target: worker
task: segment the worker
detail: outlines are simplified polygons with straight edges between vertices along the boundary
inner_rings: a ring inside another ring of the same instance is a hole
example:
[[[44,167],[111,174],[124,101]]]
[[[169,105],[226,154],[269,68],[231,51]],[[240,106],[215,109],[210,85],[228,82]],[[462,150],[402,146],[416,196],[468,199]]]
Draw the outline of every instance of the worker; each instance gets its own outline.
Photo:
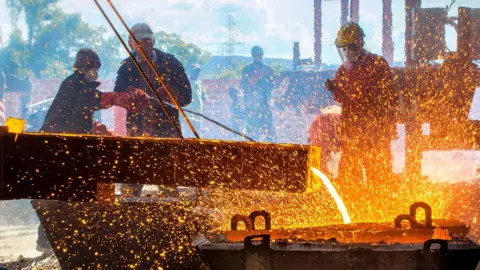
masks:
[[[263,63],[264,50],[259,46],[254,46],[251,51],[253,62],[245,67],[243,70],[240,84],[244,92],[244,98],[245,98],[247,134],[259,141],[276,142],[276,137],[273,122],[273,113],[270,104],[269,105],[272,95],[272,90],[275,86],[277,81],[277,77],[273,69]]]
[[[140,90],[131,88],[129,91],[122,93],[106,92],[102,92],[97,89],[101,84],[97,82],[98,72],[101,66],[101,62],[96,52],[90,49],[80,49],[76,55],[73,74],[66,78],[62,83],[48,111],[40,132],[82,134],[90,134],[113,135],[105,126],[94,121],[93,116],[95,111],[108,108],[112,106],[120,106],[125,108],[129,111],[136,111],[144,108],[135,106],[148,106],[148,96]],[[37,251],[46,252],[51,249],[50,245],[41,225],[38,230]]]
[[[201,114],[203,113],[203,103],[206,101],[207,97],[206,89],[203,86],[201,80],[199,80],[201,69],[200,65],[194,63],[189,70],[188,75],[190,82],[192,90],[192,102],[184,108]],[[186,112],[187,117],[191,122],[198,134],[200,134],[203,128],[203,121],[201,116],[196,115]],[[186,121],[182,121],[183,125],[182,126],[186,127]],[[193,134],[190,135],[193,136]]]
[[[94,123],[93,114],[95,111],[108,108],[112,106],[120,106],[125,108],[130,111],[136,111],[132,104],[142,104],[147,105],[147,100],[148,96],[140,90],[131,88],[128,92],[122,93],[106,92],[102,92],[97,89],[101,84],[96,81],[98,77],[98,71],[101,66],[101,62],[96,52],[90,49],[80,49],[75,57],[74,73],[65,79],[62,83],[48,111],[40,132],[82,134],[91,134],[96,133],[97,127],[100,131],[104,128],[99,125]],[[137,102],[138,98],[143,98],[144,102]]]
[[[335,43],[343,63],[337,71],[333,80],[326,80],[325,88],[333,93],[334,99],[342,105],[341,121],[341,131],[342,155],[339,166],[339,178],[350,181],[362,181],[364,168],[367,180],[380,179],[388,180],[392,170],[391,140],[396,137],[396,109],[398,101],[398,94],[393,88],[393,76],[389,66],[384,58],[369,52],[364,48],[365,42],[365,33],[357,23],[349,22],[340,28]]]
[[[228,86],[227,92],[231,100],[230,112],[231,126],[234,130],[244,133],[246,133],[245,128],[245,119],[246,121],[245,114],[244,101],[242,96],[240,96],[239,89],[235,86]]]
[[[153,111],[149,109],[143,112],[127,114],[127,132],[129,136],[144,136],[168,138],[174,138],[179,137],[174,127],[163,110],[146,82],[135,65],[132,59],[128,58],[123,61],[117,73],[114,92],[125,92],[132,86],[146,92],[151,98]],[[192,99],[192,93],[191,86],[183,66],[173,55],[165,53],[155,48],[155,36],[149,25],[144,23],[138,23],[131,27],[131,32],[149,59],[153,64],[179,105],[183,107],[191,103]],[[133,54],[155,89],[162,100],[171,104],[173,103],[160,81],[158,80],[146,61],[137,49],[134,41],[130,36],[129,45],[134,52]],[[168,111],[176,125],[180,127],[179,117],[179,113],[177,109],[173,107],[168,107]]]
[[[126,126],[128,136],[143,136],[169,138],[178,138],[179,135],[158,101],[154,95],[132,59],[128,58],[123,61],[117,73],[114,92],[126,92],[131,86],[145,91],[150,97],[152,107],[140,112],[128,112]],[[145,23],[137,23],[131,27],[131,31],[138,44],[143,51],[154,66],[171,93],[182,108],[191,103],[192,99],[192,89],[183,65],[172,55],[154,48],[155,42],[155,36],[150,26]],[[173,102],[162,84],[139,51],[134,41],[130,36],[129,41],[129,46],[134,51],[133,55],[140,66],[147,76],[149,81],[152,85],[161,99],[165,102],[173,104]],[[122,185],[122,193],[131,194],[137,197],[141,195],[143,185]],[[168,106],[167,110],[176,126],[180,128],[179,111],[174,106]],[[167,192],[164,188],[165,195],[178,195],[176,191]]]

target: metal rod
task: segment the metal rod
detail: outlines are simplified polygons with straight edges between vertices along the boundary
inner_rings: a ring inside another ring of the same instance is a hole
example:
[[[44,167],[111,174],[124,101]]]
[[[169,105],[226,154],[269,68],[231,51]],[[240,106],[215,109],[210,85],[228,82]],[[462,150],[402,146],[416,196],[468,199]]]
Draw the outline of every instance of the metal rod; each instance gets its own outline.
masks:
[[[347,23],[348,22],[349,12],[349,0],[341,0],[341,25],[343,25]]]
[[[359,14],[360,4],[360,0],[351,0],[350,7],[350,17],[351,21],[358,23],[359,23]]]
[[[392,4],[392,0],[383,0],[383,14],[382,37],[383,35],[382,50],[383,56],[387,61],[389,65],[393,65],[394,51],[394,47],[392,35],[393,31],[393,21]]]
[[[186,109],[184,109],[184,111],[201,117],[223,128],[228,131],[232,132],[233,133],[252,142],[256,142],[255,140],[248,136],[243,133],[237,131],[224,125],[219,122],[208,117],[200,113],[196,112]],[[174,106],[167,103],[165,104],[172,106],[172,107]]]
[[[140,46],[130,29],[125,22],[111,1],[112,0],[107,0],[112,9],[128,32],[130,37],[135,43],[136,47],[150,67],[165,90],[176,107],[177,109],[184,118],[188,126],[198,140],[200,138],[190,121],[177,101],[168,88],[164,81],[151,61]]]
[[[184,139],[180,130],[180,129],[175,122],[168,111],[166,106],[162,99],[161,99],[148,78],[148,77],[138,63],[128,47],[108,17],[103,9],[98,2],[98,0],[93,0],[110,26],[121,43],[127,52],[137,68],[147,83],[150,89],[158,100],[162,108],[166,114],[168,118],[173,125],[177,133],[182,140]]]

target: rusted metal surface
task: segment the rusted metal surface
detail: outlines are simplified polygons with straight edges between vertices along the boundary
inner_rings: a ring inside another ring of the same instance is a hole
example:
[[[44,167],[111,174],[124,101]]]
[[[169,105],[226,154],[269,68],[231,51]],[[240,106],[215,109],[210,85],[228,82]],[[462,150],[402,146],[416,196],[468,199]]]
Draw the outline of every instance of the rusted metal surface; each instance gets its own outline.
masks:
[[[466,224],[455,220],[439,219],[434,219],[433,223],[435,227],[430,229],[423,227],[411,227],[408,229],[399,229],[395,228],[394,223],[364,223],[350,224],[346,225],[342,224],[318,227],[283,229],[276,229],[270,230],[266,229],[258,230],[243,230],[233,230],[220,233],[218,237],[222,238],[230,242],[237,242],[242,241],[245,237],[257,234],[270,234],[272,240],[290,240],[295,239],[307,241],[325,241],[329,239],[336,239],[337,242],[348,243],[421,243],[434,237],[436,228],[443,230],[456,237],[465,237],[468,233],[470,229]],[[210,237],[215,237],[213,233]]]
[[[463,54],[471,55],[473,59],[480,59],[480,8],[474,8],[460,7],[458,10],[458,23],[457,30],[458,34],[457,43],[457,50]]]
[[[213,270],[230,269],[228,270],[243,269],[250,270],[260,265],[265,269],[347,269],[413,269],[475,269],[480,259],[480,249],[476,244],[466,239],[451,241],[439,240],[429,241],[419,244],[378,244],[374,245],[368,244],[342,244],[333,240],[320,243],[303,242],[291,243],[284,241],[267,242],[269,239],[268,235],[262,234],[246,238],[244,242],[234,243],[217,242],[208,240],[198,241],[197,247],[205,262]],[[249,242],[253,239],[261,239],[260,244],[250,246]],[[441,250],[432,250],[432,244],[441,244]],[[256,256],[247,258],[247,254],[256,254]],[[245,263],[250,260],[250,264]]]
[[[121,202],[115,204],[34,200],[32,204],[45,230],[46,234],[63,269],[88,269],[93,268],[112,269],[123,269],[127,268],[140,269],[151,269],[161,267],[165,269],[199,269],[201,262],[196,253],[191,241],[197,233],[204,232],[209,229],[209,219],[202,215],[192,213],[192,207],[180,202],[147,202],[143,201]]]
[[[267,235],[259,235],[246,237],[244,243],[244,249],[245,269],[267,270],[271,269],[272,261],[272,252],[270,248],[270,237],[267,233]],[[261,240],[260,244],[254,244],[254,240],[260,238]]]
[[[96,197],[97,183],[120,183],[149,184],[171,186],[221,187],[236,189],[253,189],[298,192],[306,191],[308,187],[309,153],[310,146],[198,140],[189,140],[103,137],[36,134],[17,134],[3,133],[0,137],[1,141],[2,159],[1,188],[0,199],[13,199],[26,198],[88,201]]]
[[[209,235],[210,237],[218,239],[225,239],[228,243],[241,242],[246,237],[261,234],[269,234],[272,240],[281,241],[287,241],[300,242],[304,241],[321,243],[333,239],[340,243],[347,243],[356,244],[367,243],[378,244],[382,243],[387,244],[401,243],[403,244],[420,243],[432,239],[436,230],[424,229],[407,229],[401,230],[395,229],[392,223],[384,223],[380,224],[372,223],[360,223],[349,225],[335,225],[319,227],[290,229],[257,230],[253,231],[235,231],[235,230],[223,232],[217,235]],[[459,227],[451,226],[453,232],[458,231],[465,235],[462,230],[468,231],[463,224],[455,224]],[[451,224],[446,220],[441,220],[441,224]]]
[[[431,60],[441,59],[444,55],[446,51],[446,43],[445,34],[446,28],[447,12],[445,8],[440,7],[438,8],[421,8],[418,13],[418,18],[414,24],[414,48],[413,46],[414,59],[420,63]]]
[[[231,230],[223,232],[208,234],[209,237],[217,239],[223,239],[228,242],[241,242],[247,237],[260,234],[269,234],[272,240],[325,241],[329,239],[334,239],[339,242],[344,243],[422,243],[430,239],[444,235],[447,239],[456,238],[463,238],[467,236],[470,230],[469,226],[462,222],[450,219],[432,219],[432,210],[430,206],[423,202],[416,202],[410,206],[409,214],[400,215],[395,219],[393,223],[369,223],[341,224],[317,227],[282,229],[272,229],[271,220],[271,215],[265,211],[254,211],[249,216],[235,215],[231,220]],[[255,228],[256,218],[262,216],[265,225],[263,229]],[[425,214],[424,220],[417,220],[416,215],[419,208],[423,209]],[[245,226],[245,230],[239,230],[238,222],[243,222]],[[402,224],[402,220],[410,222],[406,230]]]
[[[461,115],[470,110],[475,89],[480,85],[480,71],[476,69],[466,69],[465,74],[458,74],[453,78],[447,78],[443,75],[450,76],[452,72],[448,67],[436,66],[425,66],[423,67],[393,68],[395,80],[395,86],[399,92],[404,106],[398,113],[398,123],[405,123],[406,135],[406,173],[409,178],[414,178],[421,175],[421,167],[422,151],[431,150],[453,150],[457,149],[470,150],[479,149],[480,141],[480,124],[476,121],[465,119]],[[430,123],[430,134],[422,135],[422,123]],[[456,87],[438,88],[445,85],[445,81]],[[462,59],[458,58],[459,65],[466,65],[461,63]],[[456,119],[453,119],[454,114]]]
[[[400,223],[376,223],[344,224],[310,228],[284,229],[271,229],[271,215],[264,211],[254,211],[252,215],[232,218],[232,230],[218,233],[210,233],[197,237],[194,243],[202,259],[212,270],[227,269],[261,269],[265,270],[282,269],[420,269],[475,269],[480,259],[480,246],[465,237],[469,232],[469,227],[461,222],[453,220],[435,220],[431,218],[432,210],[430,206],[422,201],[411,205],[409,214],[401,215],[399,220],[406,219],[410,221],[410,228],[404,230]],[[255,230],[253,225],[257,216],[264,216],[265,229]],[[422,222],[415,220],[418,208],[424,209],[426,220]],[[239,221],[245,222],[247,230],[239,231],[237,225]]]
[[[425,61],[440,58],[447,59],[445,40],[445,28],[447,24],[453,25],[457,32],[457,57],[468,61],[479,58],[480,46],[478,40],[480,33],[480,9],[474,9],[461,7],[458,11],[458,25],[453,18],[448,18],[445,8],[421,8],[422,0],[405,0],[406,14],[405,48],[406,60],[406,69],[402,71],[396,70],[397,83],[403,84],[399,89],[406,107],[404,112],[400,113],[401,117],[400,121],[406,125],[406,173],[408,178],[418,178],[421,174],[421,159],[423,150],[451,150],[455,149],[476,150],[479,144],[478,129],[458,129],[451,131],[450,124],[453,120],[466,122],[474,93],[478,83],[478,70],[471,74],[459,74],[464,63],[458,63],[445,71],[444,75],[437,73],[437,67],[429,66]],[[431,136],[422,136],[421,126],[424,122],[438,127]],[[475,85],[467,86],[473,78]],[[447,84],[451,87],[443,87]]]
[[[405,3],[406,25],[405,32],[405,44],[406,66],[411,68],[415,64],[414,53],[414,45],[415,47],[414,38],[414,25],[418,18],[418,13],[421,6],[421,0],[406,0]]]

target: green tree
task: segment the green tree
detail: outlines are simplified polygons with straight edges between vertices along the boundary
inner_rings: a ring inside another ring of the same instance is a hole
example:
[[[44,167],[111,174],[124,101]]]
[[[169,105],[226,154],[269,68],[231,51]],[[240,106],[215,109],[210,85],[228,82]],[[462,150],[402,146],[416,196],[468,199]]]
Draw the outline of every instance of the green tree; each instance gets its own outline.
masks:
[[[63,61],[57,60],[50,58],[46,60],[47,67],[44,69],[40,71],[40,77],[44,79],[53,79],[64,78],[68,76],[71,72],[71,68]]]
[[[100,58],[102,62],[102,67],[100,71],[100,78],[107,78],[111,74],[116,74],[117,71],[120,65],[121,60],[119,57],[120,52],[122,47],[120,42],[116,36],[105,37],[101,33],[105,33],[106,30],[102,27],[100,27],[96,30],[99,32],[98,36],[99,40],[92,48],[98,53]]]
[[[7,73],[30,75],[39,78],[64,78],[66,74],[71,73],[75,54],[80,48],[90,48],[96,50],[102,61],[101,77],[105,78],[117,71],[120,64],[119,54],[121,49],[120,43],[115,36],[105,36],[105,27],[92,26],[82,20],[79,14],[67,14],[57,7],[58,0],[7,0],[6,4],[9,9],[11,22],[13,30],[11,34],[10,41],[6,48],[0,51],[0,67]],[[158,32],[156,46],[166,52],[174,55],[187,67],[194,63],[204,64],[210,58],[210,54],[194,44],[185,42],[180,35]],[[27,27],[27,39],[26,42],[17,26],[21,14],[24,14]]]
[[[52,4],[56,4],[59,0],[8,0],[6,3],[8,8],[10,9],[10,13],[12,22],[12,26],[16,27],[19,16],[22,11],[25,15],[25,19],[28,31],[28,42],[31,47],[37,35],[41,30],[43,21],[47,20],[53,16],[50,13],[50,8]]]
[[[0,50],[0,66],[3,71],[7,74],[16,74],[20,76],[28,76],[33,74],[26,64],[30,56],[29,53],[28,46],[22,37],[22,33],[19,29],[14,29],[10,35],[8,45],[4,49]]]
[[[31,48],[31,56],[28,62],[28,65],[37,77],[41,77],[41,71],[48,68],[50,63],[57,61],[62,61],[71,68],[75,53],[79,48],[87,47],[91,48],[97,42],[98,31],[82,21],[79,14],[64,14],[61,10],[56,9],[52,20],[42,28],[42,31],[38,33],[35,41]]]
[[[171,34],[161,31],[156,34],[156,47],[165,52],[169,53],[173,55],[186,67],[196,63],[199,64],[204,64],[209,60],[211,56],[208,52],[203,50],[195,44],[185,42],[180,35],[176,34]]]
[[[33,75],[39,78],[64,78],[66,74],[71,73],[75,54],[80,48],[91,48],[98,51],[103,63],[102,75],[112,71],[114,62],[118,64],[119,43],[114,38],[104,37],[105,27],[94,27],[82,21],[80,14],[67,14],[54,5],[58,1],[48,0],[22,0],[20,1],[8,1],[7,5],[10,9],[10,13],[13,31],[11,35],[9,44],[0,53],[3,57],[0,62],[0,66],[8,73],[20,74],[20,73]],[[28,30],[28,42],[23,41],[21,33],[15,25],[20,12],[24,12]],[[37,22],[32,24],[32,20]]]

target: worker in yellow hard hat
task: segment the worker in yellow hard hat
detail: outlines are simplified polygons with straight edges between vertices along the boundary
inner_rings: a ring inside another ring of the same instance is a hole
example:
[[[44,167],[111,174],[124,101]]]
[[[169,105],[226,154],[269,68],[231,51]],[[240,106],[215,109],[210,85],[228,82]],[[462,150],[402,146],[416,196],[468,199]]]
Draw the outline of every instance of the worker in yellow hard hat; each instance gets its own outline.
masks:
[[[334,79],[326,81],[325,88],[333,93],[335,100],[342,105],[341,124],[341,130],[342,156],[339,167],[339,178],[347,180],[351,183],[359,183],[363,178],[363,169],[365,169],[367,180],[389,177],[392,169],[391,141],[396,135],[396,122],[395,117],[398,95],[393,88],[393,78],[390,67],[383,57],[373,54],[365,50],[365,33],[357,23],[349,22],[340,28],[335,43],[343,63],[336,73]]]

